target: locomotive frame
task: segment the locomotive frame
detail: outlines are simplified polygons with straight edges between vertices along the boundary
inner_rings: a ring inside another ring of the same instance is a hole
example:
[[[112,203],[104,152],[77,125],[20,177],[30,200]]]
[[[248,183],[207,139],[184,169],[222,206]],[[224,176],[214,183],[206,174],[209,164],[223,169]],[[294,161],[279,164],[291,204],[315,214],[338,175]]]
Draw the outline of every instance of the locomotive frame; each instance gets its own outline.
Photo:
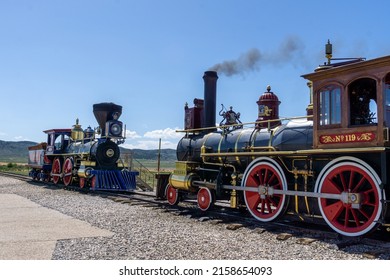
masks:
[[[32,168],[29,174],[34,180],[52,181],[55,184],[63,183],[67,187],[76,183],[81,189],[104,190],[134,190],[136,187],[136,178],[138,172],[130,171],[124,162],[120,159],[120,149],[118,145],[125,141],[125,128],[119,118],[122,112],[122,106],[112,103],[101,103],[93,105],[93,111],[99,127],[95,129],[89,127],[83,131],[77,119],[75,124],[72,129],[68,128],[64,129],[52,129],[43,131],[47,134],[47,141],[31,147],[29,147],[29,161],[28,166]],[[101,136],[98,139],[97,134]]]
[[[178,132],[186,133],[178,144],[176,169],[171,175],[165,191],[169,204],[178,204],[181,196],[191,193],[197,194],[198,208],[206,212],[217,200],[228,200],[233,208],[246,207],[253,217],[262,222],[269,222],[284,216],[316,223],[324,223],[341,235],[356,237],[366,235],[380,227],[390,228],[389,196],[390,188],[388,179],[389,165],[390,87],[390,56],[367,60],[360,58],[332,63],[331,43],[326,44],[328,63],[319,66],[314,72],[301,76],[309,81],[310,99],[306,116],[289,119],[287,123],[278,116],[279,99],[269,89],[258,99],[259,113],[256,122],[244,124],[231,124],[215,127],[215,102],[217,73],[212,71],[205,72],[204,102],[195,99],[193,108],[185,107],[185,129]],[[248,125],[255,128],[240,128]]]

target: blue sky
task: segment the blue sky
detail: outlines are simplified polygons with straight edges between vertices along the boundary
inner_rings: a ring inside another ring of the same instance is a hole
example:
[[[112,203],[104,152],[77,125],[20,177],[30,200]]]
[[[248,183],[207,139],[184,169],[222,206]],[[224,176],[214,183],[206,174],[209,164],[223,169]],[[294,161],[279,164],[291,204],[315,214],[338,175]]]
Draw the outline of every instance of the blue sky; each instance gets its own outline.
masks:
[[[388,13],[390,1],[329,1],[197,0],[145,0],[139,1],[69,0],[65,1],[51,0],[0,0],[0,91],[1,103],[0,140],[12,141],[29,140],[39,142],[47,140],[43,130],[54,128],[71,128],[77,117],[84,128],[97,125],[92,112],[92,104],[103,102],[113,102],[123,106],[122,120],[128,127],[126,146],[130,148],[157,149],[159,137],[163,148],[174,148],[180,136],[175,130],[183,128],[184,105],[187,101],[192,106],[193,98],[203,98],[203,73],[215,65],[227,61],[236,61],[255,51],[258,59],[251,69],[246,69],[231,76],[218,71],[217,105],[223,104],[241,113],[241,120],[246,123],[257,119],[257,100],[269,84],[282,102],[279,111],[282,117],[304,115],[309,99],[308,82],[299,76],[310,72],[325,61],[324,46],[329,38],[333,44],[334,57],[365,57],[369,59],[390,54],[390,43]]]

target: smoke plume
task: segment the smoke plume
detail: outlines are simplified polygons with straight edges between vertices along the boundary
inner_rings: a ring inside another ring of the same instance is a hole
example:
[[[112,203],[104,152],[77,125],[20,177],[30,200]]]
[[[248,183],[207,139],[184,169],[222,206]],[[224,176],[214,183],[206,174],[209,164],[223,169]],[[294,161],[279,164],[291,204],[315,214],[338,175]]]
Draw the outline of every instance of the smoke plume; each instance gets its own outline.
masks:
[[[216,71],[220,74],[221,73],[227,76],[231,76],[240,74],[245,75],[246,73],[259,70],[261,64],[268,64],[275,65],[283,63],[291,63],[295,59],[297,54],[303,51],[303,45],[299,38],[294,37],[290,37],[285,40],[277,50],[270,53],[264,53],[260,52],[257,48],[250,49],[245,53],[240,55],[237,59],[231,60],[227,60],[216,64],[208,70]]]

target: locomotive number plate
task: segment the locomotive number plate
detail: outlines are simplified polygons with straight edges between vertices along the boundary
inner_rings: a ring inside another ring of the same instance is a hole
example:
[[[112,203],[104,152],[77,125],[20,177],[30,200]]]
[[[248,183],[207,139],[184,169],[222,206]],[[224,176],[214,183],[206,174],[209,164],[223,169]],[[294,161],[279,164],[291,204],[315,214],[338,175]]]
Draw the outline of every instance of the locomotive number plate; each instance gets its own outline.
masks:
[[[341,143],[362,142],[370,142],[375,140],[375,134],[372,132],[359,132],[357,133],[338,134],[324,135],[320,136],[319,140],[321,144],[330,144]]]

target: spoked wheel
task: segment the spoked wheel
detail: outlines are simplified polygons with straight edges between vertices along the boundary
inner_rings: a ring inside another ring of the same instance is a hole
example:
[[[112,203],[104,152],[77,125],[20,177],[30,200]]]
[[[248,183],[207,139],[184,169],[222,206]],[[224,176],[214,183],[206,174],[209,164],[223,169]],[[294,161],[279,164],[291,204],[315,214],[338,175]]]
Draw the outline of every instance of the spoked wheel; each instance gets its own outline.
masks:
[[[167,200],[170,205],[177,205],[179,202],[179,195],[178,190],[173,187],[169,184],[166,187],[166,196]]]
[[[379,225],[377,222],[381,214],[382,208],[381,200],[386,198],[382,198],[382,193],[380,189],[381,181],[379,177],[373,169],[363,161],[352,157],[343,157],[330,162],[319,175],[316,185],[316,192],[323,193],[336,194],[341,195],[341,199],[318,198],[319,207],[323,217],[327,223],[332,229],[341,234],[347,236],[361,236],[373,230]]]
[[[96,175],[92,177],[90,181],[90,185],[93,190],[96,186]]]
[[[73,176],[72,172],[73,168],[73,159],[68,157],[65,161],[63,167],[63,174],[64,172],[63,181],[65,186],[69,186],[72,182]]]
[[[86,185],[86,179],[85,178],[81,178],[80,176],[79,181],[79,186],[80,188],[84,188]]]
[[[202,211],[206,211],[212,207],[214,203],[214,197],[210,189],[201,187],[203,188],[200,188],[197,194],[197,204],[200,210],[201,209]]]
[[[254,187],[258,188],[258,192],[248,191],[244,191],[244,195],[246,206],[253,217],[260,221],[265,222],[271,221],[279,217],[285,210],[287,205],[286,200],[286,195],[280,194],[272,194],[272,189],[281,190],[287,190],[287,184],[285,176],[281,168],[277,162],[268,158],[259,158],[250,164],[245,172],[242,183],[242,186],[249,187]]]
[[[55,158],[55,159],[52,166],[52,172],[53,183],[57,185],[60,180],[61,170],[61,162],[59,158]]]

